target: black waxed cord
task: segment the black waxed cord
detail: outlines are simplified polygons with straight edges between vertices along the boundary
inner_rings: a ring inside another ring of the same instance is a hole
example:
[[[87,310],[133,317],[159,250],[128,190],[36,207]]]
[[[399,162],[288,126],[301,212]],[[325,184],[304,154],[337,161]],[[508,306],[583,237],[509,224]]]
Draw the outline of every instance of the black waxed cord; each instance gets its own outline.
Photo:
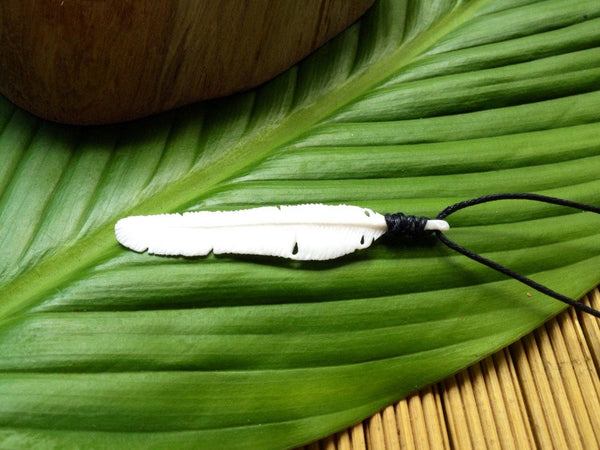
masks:
[[[388,229],[386,235],[398,238],[399,237],[418,238],[426,234],[430,234],[432,232],[425,231],[426,224],[429,219],[426,217],[419,217],[410,215],[406,215],[402,213],[396,213],[394,214],[386,214],[385,218]]]
[[[501,193],[495,194],[487,195],[464,201],[449,206],[436,216],[436,219],[442,220],[451,214],[457,211],[471,206],[499,200],[530,200],[564,206],[596,213],[600,215],[600,207],[563,199],[538,194],[528,193]]]
[[[457,244],[444,235],[442,231],[435,230],[435,233],[439,241],[450,248],[474,260],[521,282],[542,293],[565,303],[579,310],[600,318],[600,311],[590,307],[578,301],[557,292],[496,262],[492,261]],[[529,200],[569,207],[600,214],[600,208],[595,206],[568,200],[531,193],[502,193],[483,196],[457,203],[446,208],[436,216],[436,220],[442,220],[455,212],[468,207],[484,203],[501,200]],[[387,234],[396,237],[417,237],[432,233],[424,229],[428,219],[424,217],[407,216],[401,213],[396,214],[387,214],[385,217],[388,228]]]

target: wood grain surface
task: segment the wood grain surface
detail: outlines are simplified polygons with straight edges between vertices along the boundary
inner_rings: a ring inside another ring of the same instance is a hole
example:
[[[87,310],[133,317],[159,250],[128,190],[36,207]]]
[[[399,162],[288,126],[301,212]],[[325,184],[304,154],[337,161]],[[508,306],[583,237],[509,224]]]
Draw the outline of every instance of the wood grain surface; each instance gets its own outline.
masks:
[[[397,403],[386,408],[360,424],[302,448],[306,450],[326,450],[457,449],[600,449],[600,321],[589,315],[577,313],[571,308],[507,348],[439,383],[422,390]],[[584,298],[584,303],[600,309],[600,291],[596,289]]]
[[[209,0],[205,1],[185,0],[1,0],[0,8],[0,92],[21,107],[44,118],[65,123],[85,124],[117,122],[137,118],[204,99],[222,96],[252,88],[282,72],[353,23],[375,0]]]

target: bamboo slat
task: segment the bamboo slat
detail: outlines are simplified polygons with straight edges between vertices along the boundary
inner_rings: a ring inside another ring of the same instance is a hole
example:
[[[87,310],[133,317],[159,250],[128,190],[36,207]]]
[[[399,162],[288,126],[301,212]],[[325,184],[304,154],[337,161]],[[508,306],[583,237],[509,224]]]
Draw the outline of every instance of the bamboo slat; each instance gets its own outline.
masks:
[[[529,335],[503,350],[433,386],[428,387],[384,409],[363,422],[328,438],[306,446],[303,450],[331,450],[464,449],[513,449],[554,448],[585,449],[600,448],[600,321],[589,315],[576,313],[573,309],[569,309]],[[582,302],[600,309],[600,291],[596,288],[584,298]]]

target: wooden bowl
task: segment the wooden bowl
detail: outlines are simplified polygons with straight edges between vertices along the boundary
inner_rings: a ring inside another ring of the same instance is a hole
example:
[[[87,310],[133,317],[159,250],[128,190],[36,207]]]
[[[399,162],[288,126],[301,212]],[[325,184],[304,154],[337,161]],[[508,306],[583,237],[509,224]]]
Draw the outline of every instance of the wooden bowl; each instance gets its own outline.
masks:
[[[0,92],[21,107],[39,116],[55,121],[74,124],[99,124],[130,120],[201,100],[230,94],[249,89],[284,71],[351,24],[372,4],[373,0],[62,0],[1,0],[0,5]]]

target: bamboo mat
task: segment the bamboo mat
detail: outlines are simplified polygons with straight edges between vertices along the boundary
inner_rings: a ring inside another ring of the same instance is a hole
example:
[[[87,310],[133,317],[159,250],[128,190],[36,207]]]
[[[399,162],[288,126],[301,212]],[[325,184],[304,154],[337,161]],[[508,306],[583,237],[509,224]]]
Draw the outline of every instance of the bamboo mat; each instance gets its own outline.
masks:
[[[327,438],[307,446],[302,450],[423,449],[478,449],[487,448],[520,449],[536,448],[551,449],[600,449],[600,321],[588,314],[579,315],[570,308],[544,326],[505,349],[437,384],[422,390],[395,404],[386,408],[363,422]],[[584,302],[600,310],[600,292],[597,288],[585,297]]]

